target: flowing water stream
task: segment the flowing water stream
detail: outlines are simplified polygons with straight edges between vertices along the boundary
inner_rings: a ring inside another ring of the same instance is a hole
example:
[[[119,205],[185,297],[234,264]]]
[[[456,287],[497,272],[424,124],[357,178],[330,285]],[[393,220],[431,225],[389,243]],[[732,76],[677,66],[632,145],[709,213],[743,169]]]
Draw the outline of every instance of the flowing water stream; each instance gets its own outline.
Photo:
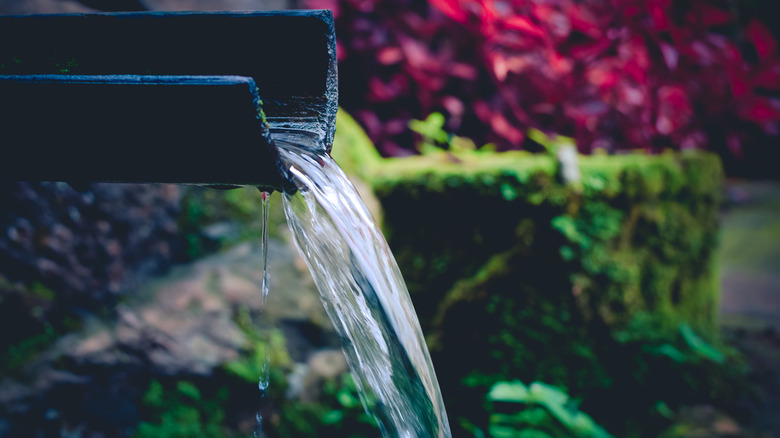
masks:
[[[419,324],[400,271],[380,230],[356,191],[343,172],[317,142],[316,137],[299,133],[282,133],[273,135],[282,164],[297,189],[295,194],[285,193],[283,199],[285,213],[299,252],[305,260],[319,290],[324,306],[342,341],[343,348],[366,411],[375,417],[384,437],[433,438],[450,438],[450,430],[435,374]],[[268,209],[264,199],[264,213]]]

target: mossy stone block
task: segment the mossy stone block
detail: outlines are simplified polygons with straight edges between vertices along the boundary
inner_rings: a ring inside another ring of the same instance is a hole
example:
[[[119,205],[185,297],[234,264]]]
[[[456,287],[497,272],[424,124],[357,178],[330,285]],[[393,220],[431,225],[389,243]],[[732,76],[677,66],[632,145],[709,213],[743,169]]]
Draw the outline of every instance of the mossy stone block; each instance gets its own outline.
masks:
[[[480,408],[466,399],[481,400],[483,391],[498,380],[544,381],[566,389],[572,395],[594,404],[589,412],[609,418],[630,418],[651,409],[659,399],[672,406],[714,375],[688,370],[694,377],[674,377],[688,386],[666,393],[657,392],[674,385],[657,383],[659,366],[647,365],[660,355],[668,361],[695,354],[680,345],[679,326],[690,326],[704,339],[717,345],[716,314],[719,291],[715,265],[718,236],[718,211],[724,174],[718,156],[704,152],[579,157],[580,181],[565,183],[559,174],[561,166],[553,155],[516,152],[496,153],[477,152],[439,153],[413,157],[371,160],[371,173],[363,175],[384,208],[384,231],[404,275],[428,340],[451,417],[470,416]],[[610,398],[631,387],[639,396],[607,415]],[[681,348],[681,355],[663,355]]]

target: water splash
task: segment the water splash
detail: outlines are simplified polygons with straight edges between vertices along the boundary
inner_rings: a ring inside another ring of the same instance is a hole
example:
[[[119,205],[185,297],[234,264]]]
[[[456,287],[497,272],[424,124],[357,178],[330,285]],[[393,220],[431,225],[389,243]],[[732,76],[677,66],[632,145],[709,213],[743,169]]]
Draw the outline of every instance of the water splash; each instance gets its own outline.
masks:
[[[283,201],[287,221],[294,234],[296,246],[304,258],[319,290],[326,310],[342,340],[344,350],[366,411],[375,417],[385,437],[450,438],[449,426],[434,371],[418,321],[399,269],[381,232],[354,188],[343,172],[315,141],[300,133],[289,133],[274,136],[284,166],[298,190],[295,194],[285,194]]]

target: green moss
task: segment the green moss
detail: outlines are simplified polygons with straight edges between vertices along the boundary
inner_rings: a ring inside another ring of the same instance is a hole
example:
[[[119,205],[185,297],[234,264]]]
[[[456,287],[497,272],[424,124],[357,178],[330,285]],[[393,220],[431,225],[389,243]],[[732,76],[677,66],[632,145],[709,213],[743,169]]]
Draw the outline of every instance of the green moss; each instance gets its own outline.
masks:
[[[331,153],[332,157],[346,173],[364,179],[373,173],[373,169],[380,161],[381,157],[365,133],[360,127],[355,120],[344,111],[338,111],[336,119],[336,133]]]
[[[467,424],[484,429],[488,419],[480,401],[491,385],[502,380],[544,381],[564,389],[590,407],[589,412],[620,436],[647,436],[667,422],[657,407],[736,396],[739,392],[739,358],[727,354],[721,364],[700,355],[686,341],[679,327],[687,327],[709,346],[724,348],[716,333],[718,213],[724,174],[718,157],[706,152],[580,156],[581,182],[563,185],[554,155],[519,152],[492,153],[456,150],[406,158],[378,159],[373,155],[361,176],[372,187],[384,210],[384,231],[404,275],[432,351],[444,394],[458,395],[446,400],[454,425]],[[361,169],[359,160],[349,165]]]
[[[190,259],[196,259],[224,248],[228,248],[242,242],[258,242],[262,231],[261,197],[257,188],[247,187],[225,190],[194,186],[182,186],[183,194],[181,202],[182,213],[179,217],[179,229],[185,235],[186,251]],[[285,221],[282,209],[271,208],[269,214],[268,231],[270,237],[278,237]],[[269,201],[271,205],[281,204],[281,195],[277,192],[273,192]],[[220,227],[224,230],[217,235],[208,232],[210,226]]]

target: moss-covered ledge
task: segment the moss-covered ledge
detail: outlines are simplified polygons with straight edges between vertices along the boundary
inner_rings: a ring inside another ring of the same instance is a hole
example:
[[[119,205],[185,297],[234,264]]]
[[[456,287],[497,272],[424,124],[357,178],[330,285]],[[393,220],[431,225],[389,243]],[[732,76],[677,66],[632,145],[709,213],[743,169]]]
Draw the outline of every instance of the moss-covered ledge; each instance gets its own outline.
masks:
[[[663,412],[686,403],[717,400],[735,393],[738,379],[731,378],[732,358],[719,342],[715,325],[719,291],[716,261],[719,206],[724,173],[716,155],[699,151],[653,155],[579,156],[580,180],[565,184],[556,156],[523,152],[464,152],[381,159],[367,140],[353,141],[348,152],[334,145],[337,161],[368,183],[383,209],[383,229],[405,278],[429,343],[448,410],[455,424],[464,419],[480,423],[481,403],[490,385],[501,380],[541,381],[561,387],[583,402],[583,408],[617,436],[650,436],[663,422]],[[350,121],[337,123],[337,141],[360,129]],[[349,155],[351,160],[339,159],[339,154]]]
[[[571,283],[566,289],[575,291],[589,318],[598,317],[609,325],[618,322],[627,323],[636,311],[666,311],[671,326],[686,320],[704,331],[713,328],[718,291],[712,266],[717,240],[717,214],[723,176],[718,157],[704,152],[655,155],[588,156],[579,158],[581,182],[567,185],[558,179],[556,157],[519,152],[446,154],[382,160],[367,179],[384,208],[384,228],[428,330],[437,314],[441,319],[451,298],[447,297],[457,282],[475,276],[493,256],[511,250],[527,254],[536,274],[551,272]]]

